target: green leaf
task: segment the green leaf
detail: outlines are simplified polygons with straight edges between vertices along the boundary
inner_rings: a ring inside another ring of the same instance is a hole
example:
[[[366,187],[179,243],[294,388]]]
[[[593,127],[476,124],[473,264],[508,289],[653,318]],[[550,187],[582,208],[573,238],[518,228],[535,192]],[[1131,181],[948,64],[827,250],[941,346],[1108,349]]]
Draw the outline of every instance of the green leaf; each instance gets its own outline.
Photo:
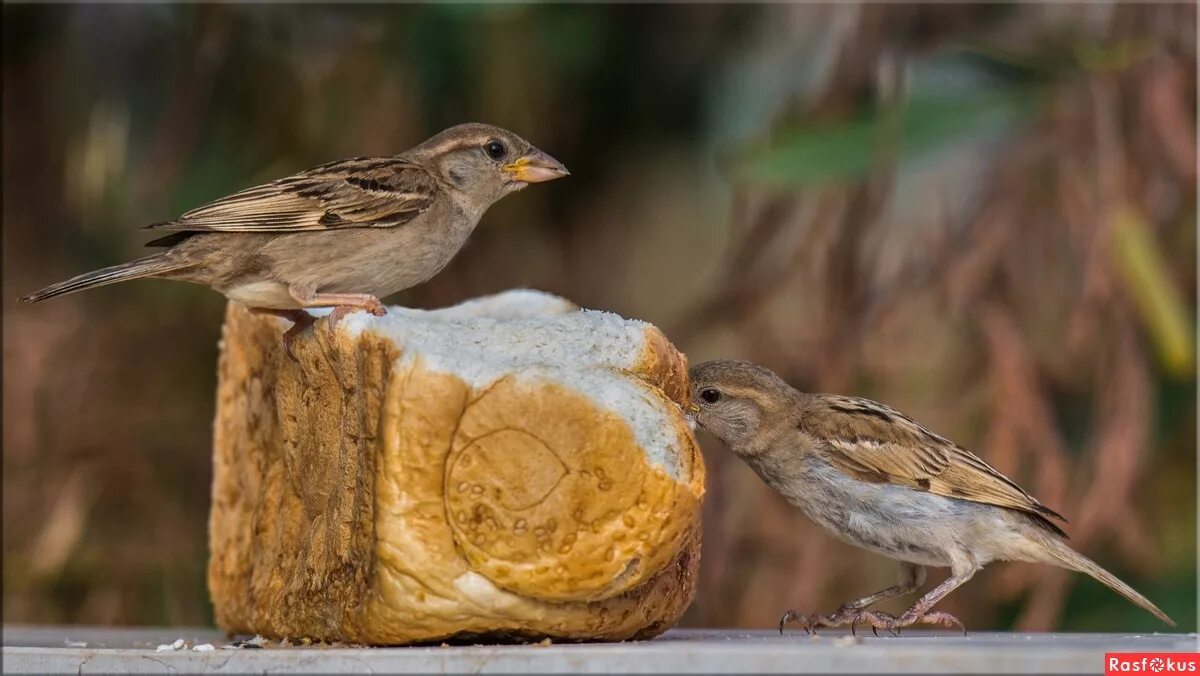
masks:
[[[1087,71],[1099,73],[1121,72],[1128,69],[1151,54],[1156,46],[1149,40],[1141,40],[1124,40],[1112,45],[1103,45],[1092,41],[1080,40],[1073,45],[1073,50],[1078,63]]]
[[[909,100],[900,111],[879,111],[873,115],[833,125],[805,125],[782,133],[764,148],[750,154],[738,168],[739,177],[748,181],[780,185],[816,184],[856,178],[865,173],[881,156],[881,149],[898,148],[901,160],[911,161],[963,138],[995,132],[1020,121],[1035,110],[1036,98],[1026,88],[971,96],[926,95]],[[898,126],[890,116],[899,114]]]
[[[1125,206],[1116,212],[1112,226],[1113,246],[1112,251],[1118,271],[1133,299],[1166,373],[1174,377],[1187,377],[1194,370],[1195,338],[1193,330],[1195,320],[1172,279],[1160,248],[1143,216],[1131,206]]]

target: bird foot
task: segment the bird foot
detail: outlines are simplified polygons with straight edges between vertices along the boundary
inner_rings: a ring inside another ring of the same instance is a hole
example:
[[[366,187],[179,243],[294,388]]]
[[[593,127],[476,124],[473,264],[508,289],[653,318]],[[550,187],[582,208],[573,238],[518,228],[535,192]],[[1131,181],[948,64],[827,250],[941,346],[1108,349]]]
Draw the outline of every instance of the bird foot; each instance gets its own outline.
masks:
[[[346,315],[359,310],[365,310],[375,316],[383,316],[387,314],[386,307],[377,299],[372,298],[371,300],[367,301],[362,305],[337,305],[328,316],[328,328],[331,333],[335,331],[337,325]]]
[[[292,349],[293,344],[296,338],[315,323],[316,319],[303,310],[281,310],[265,308],[250,308],[251,312],[258,314],[268,314],[276,316],[292,321],[293,325],[282,335],[282,343],[287,356],[294,362],[299,361]]]
[[[911,611],[898,618],[886,613],[874,611],[859,611],[851,622],[851,633],[855,634],[856,626],[861,622],[871,626],[873,634],[878,636],[878,629],[885,629],[890,635],[899,636],[901,629],[918,624],[925,624],[950,628],[957,627],[966,635],[965,625],[953,615],[945,612],[928,612],[919,614]]]
[[[779,631],[782,636],[785,625],[791,622],[795,622],[808,634],[816,635],[818,627],[834,627],[843,626],[854,621],[861,610],[857,607],[843,606],[830,615],[812,614],[802,614],[795,610],[788,610],[781,618],[779,625]]]
[[[316,320],[306,312],[300,311],[299,314],[293,316],[294,325],[283,334],[282,340],[285,351],[289,358],[294,362],[299,361],[293,350],[293,343],[298,336],[314,324]]]

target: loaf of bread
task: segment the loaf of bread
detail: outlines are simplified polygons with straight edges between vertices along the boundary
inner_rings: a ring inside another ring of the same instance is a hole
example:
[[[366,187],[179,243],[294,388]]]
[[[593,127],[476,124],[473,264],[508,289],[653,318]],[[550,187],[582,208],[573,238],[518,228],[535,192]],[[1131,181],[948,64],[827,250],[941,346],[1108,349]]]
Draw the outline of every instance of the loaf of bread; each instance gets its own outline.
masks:
[[[383,318],[360,313],[347,316],[332,333],[323,320],[293,345],[298,361],[288,359],[280,343],[288,323],[229,304],[220,351],[208,580],[218,625],[228,632],[370,644],[400,644],[457,638],[609,640],[650,637],[672,627],[695,593],[705,468],[682,411],[688,396],[686,360],[654,326],[603,312],[580,310],[563,299],[531,291],[514,291],[433,312],[393,308]]]

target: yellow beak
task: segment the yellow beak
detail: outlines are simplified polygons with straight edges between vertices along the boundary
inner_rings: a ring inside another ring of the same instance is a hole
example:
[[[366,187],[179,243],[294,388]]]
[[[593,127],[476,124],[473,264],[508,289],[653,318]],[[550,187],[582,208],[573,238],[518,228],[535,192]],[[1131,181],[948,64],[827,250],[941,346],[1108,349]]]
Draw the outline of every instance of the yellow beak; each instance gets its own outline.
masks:
[[[503,170],[509,174],[515,180],[527,183],[535,183],[549,181],[569,175],[569,172],[563,164],[540,150],[532,148],[529,153],[504,166]]]

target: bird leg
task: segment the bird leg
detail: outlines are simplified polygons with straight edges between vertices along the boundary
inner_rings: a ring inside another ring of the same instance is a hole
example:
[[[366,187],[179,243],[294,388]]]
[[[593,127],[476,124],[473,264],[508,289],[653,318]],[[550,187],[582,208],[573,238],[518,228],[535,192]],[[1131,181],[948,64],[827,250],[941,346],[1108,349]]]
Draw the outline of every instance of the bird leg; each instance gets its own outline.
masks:
[[[812,614],[804,616],[795,610],[788,610],[782,617],[779,624],[779,630],[782,635],[785,624],[795,621],[808,633],[815,633],[818,627],[835,627],[853,623],[866,608],[879,602],[916,591],[925,581],[925,569],[915,564],[904,562],[901,566],[900,574],[895,585],[844,604],[831,615]]]
[[[328,327],[331,332],[335,330],[337,324],[346,314],[358,310],[365,310],[376,316],[382,316],[386,314],[387,310],[377,297],[369,294],[347,293],[317,293],[312,290],[289,288],[289,293],[304,307],[334,307],[328,318]]]
[[[290,320],[294,324],[283,335],[283,345],[288,356],[294,361],[298,361],[292,349],[292,343],[298,335],[315,323],[316,319],[304,310],[299,309],[285,310],[265,308],[250,308],[251,312],[257,314],[268,314]]]
[[[862,610],[858,613],[851,623],[852,634],[858,622],[864,622],[872,626],[872,632],[878,635],[878,629],[885,629],[891,633],[898,634],[900,629],[918,624],[940,625],[947,627],[958,627],[966,635],[966,629],[962,622],[947,612],[931,612],[931,608],[944,597],[970,579],[978,568],[972,568],[965,572],[953,575],[921,598],[906,612],[898,618],[886,613]]]

